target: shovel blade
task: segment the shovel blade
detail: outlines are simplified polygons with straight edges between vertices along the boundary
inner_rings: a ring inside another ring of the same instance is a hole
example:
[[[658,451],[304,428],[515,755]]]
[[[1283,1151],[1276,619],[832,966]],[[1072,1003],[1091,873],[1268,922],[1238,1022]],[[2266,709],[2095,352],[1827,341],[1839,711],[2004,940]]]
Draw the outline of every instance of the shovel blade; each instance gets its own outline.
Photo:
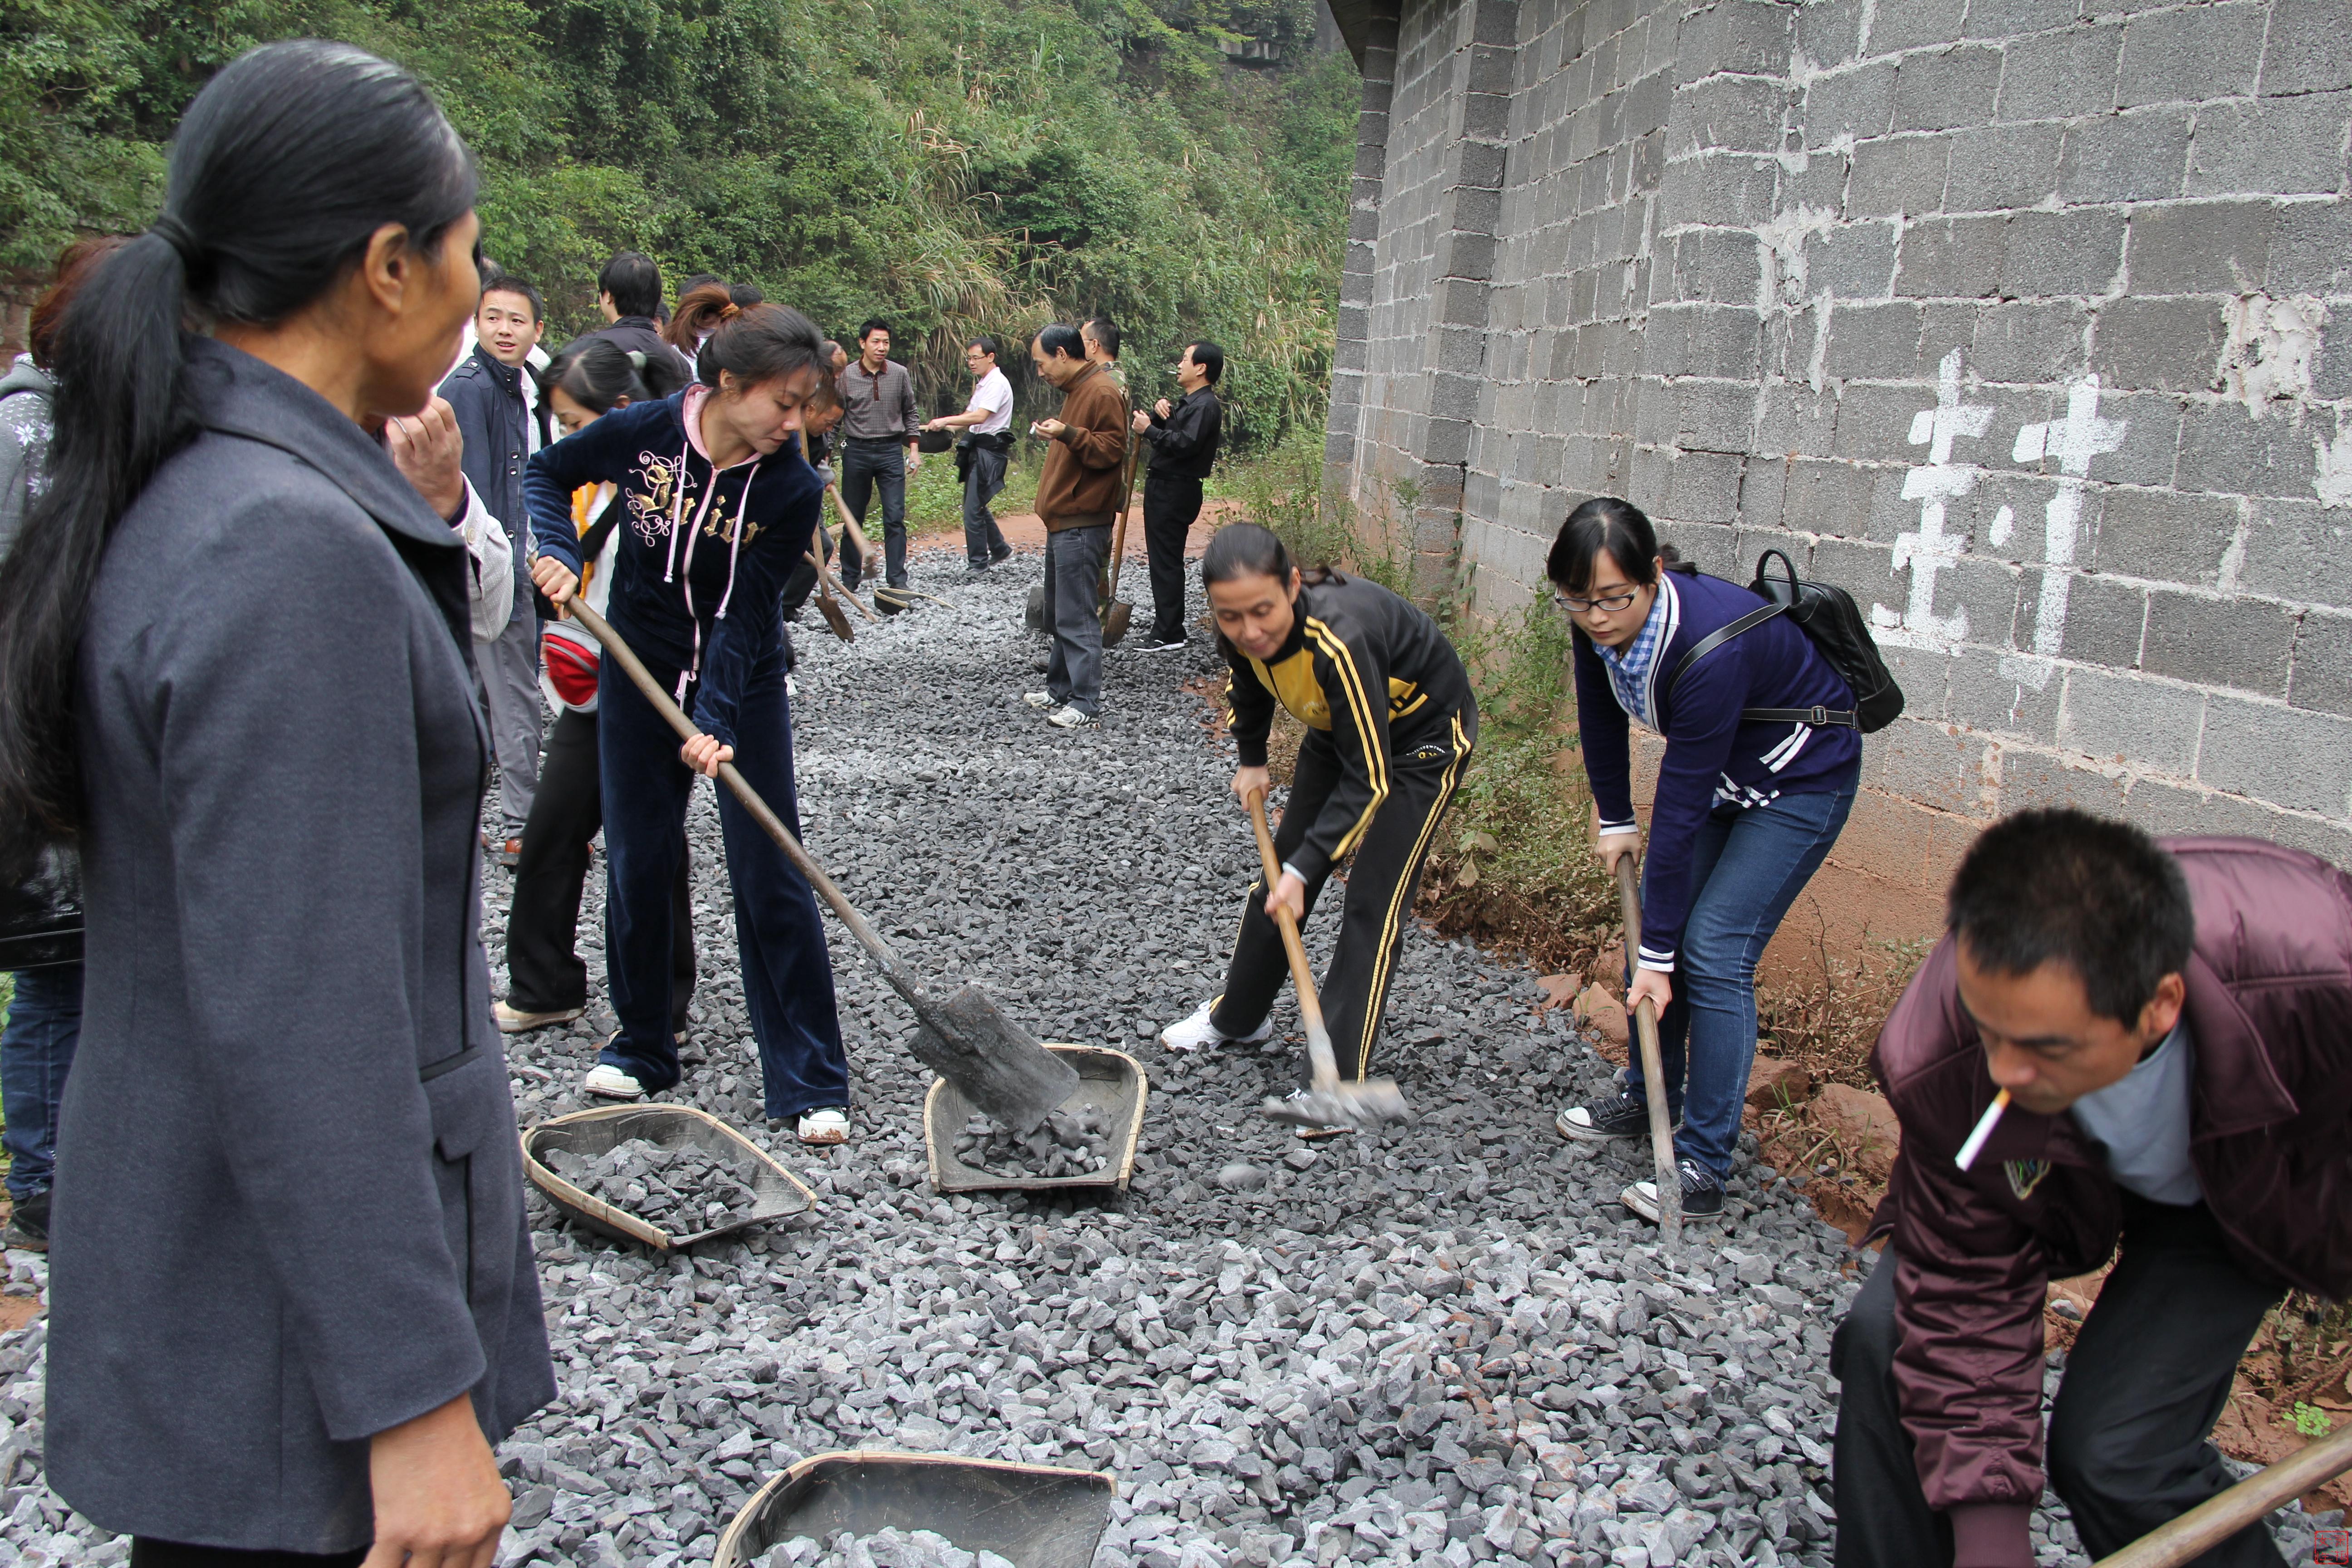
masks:
[[[1369,1130],[1410,1120],[1411,1111],[1393,1079],[1380,1079],[1314,1088],[1294,1099],[1266,1098],[1262,1106],[1265,1114],[1273,1121],[1307,1128],[1332,1126]]]
[[[1106,645],[1114,645],[1122,640],[1129,629],[1131,617],[1131,608],[1126,602],[1113,601],[1106,609],[1102,622],[1103,640]]]
[[[974,984],[966,984],[930,1009],[933,1016],[919,1026],[908,1044],[912,1053],[956,1087],[970,1102],[1001,1126],[1026,1135],[1078,1089],[1079,1075],[1065,1059],[1047,1050],[1018,1023],[1003,1015],[992,999]]]
[[[820,613],[828,626],[841,641],[854,641],[855,631],[838,601],[828,595],[819,599]]]

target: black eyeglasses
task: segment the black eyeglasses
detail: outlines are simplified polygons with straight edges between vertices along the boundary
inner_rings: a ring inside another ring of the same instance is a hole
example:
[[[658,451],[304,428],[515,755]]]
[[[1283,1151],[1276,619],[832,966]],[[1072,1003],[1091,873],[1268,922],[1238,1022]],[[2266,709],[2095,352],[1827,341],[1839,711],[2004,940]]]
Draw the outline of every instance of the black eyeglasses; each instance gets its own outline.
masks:
[[[1597,609],[1612,613],[1630,607],[1637,596],[1637,590],[1629,589],[1622,593],[1594,598],[1580,598],[1554,592],[1552,595],[1555,604],[1570,614],[1586,614]]]

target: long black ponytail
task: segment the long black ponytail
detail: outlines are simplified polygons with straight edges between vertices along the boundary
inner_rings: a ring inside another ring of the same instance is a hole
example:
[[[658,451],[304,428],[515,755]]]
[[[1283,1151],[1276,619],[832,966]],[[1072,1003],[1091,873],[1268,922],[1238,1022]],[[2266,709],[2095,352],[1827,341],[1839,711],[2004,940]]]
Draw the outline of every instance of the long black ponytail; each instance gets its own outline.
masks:
[[[78,654],[89,598],[115,525],[163,462],[194,433],[193,408],[183,394],[184,331],[225,321],[271,323],[318,299],[361,258],[376,230],[404,225],[410,247],[429,257],[474,205],[478,179],[471,154],[422,86],[402,69],[348,45],[300,39],[252,49],[219,73],[191,103],[172,145],[163,211],[152,227],[113,254],[77,295],[59,327],[53,367],[58,383],[46,487],[0,573],[0,869],[22,869],[46,844],[76,834],[82,816],[74,714]]]

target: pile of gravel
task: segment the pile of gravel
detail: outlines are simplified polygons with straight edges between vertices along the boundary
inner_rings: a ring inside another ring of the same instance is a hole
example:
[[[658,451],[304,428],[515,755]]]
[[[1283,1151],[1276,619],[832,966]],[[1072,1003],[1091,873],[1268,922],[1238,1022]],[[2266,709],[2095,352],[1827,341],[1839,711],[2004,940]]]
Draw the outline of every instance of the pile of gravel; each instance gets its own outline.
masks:
[[[824,1540],[799,1537],[777,1544],[761,1561],[765,1568],[1016,1568],[1010,1561],[990,1551],[971,1552],[962,1550],[937,1532],[920,1530],[910,1532],[887,1529],[861,1538],[845,1531]]]
[[[564,1150],[549,1150],[541,1157],[544,1164],[589,1194],[675,1234],[691,1234],[720,1227],[757,1206],[757,1194],[728,1163],[696,1146],[666,1147],[644,1139],[630,1139],[593,1158]]]
[[[817,1211],[661,1257],[572,1228],[541,1194],[529,1199],[562,1392],[500,1449],[517,1504],[500,1563],[692,1568],[752,1489],[807,1454],[868,1446],[1101,1469],[1119,1481],[1097,1568],[1418,1567],[1829,1563],[1830,1332],[1870,1268],[1747,1145],[1728,1185],[1735,1220],[1671,1256],[1615,1200],[1650,1164],[1643,1145],[1566,1144],[1549,1126],[1559,1104],[1603,1090],[1610,1068],[1538,1000],[1532,973],[1418,930],[1406,935],[1380,1057],[1419,1115],[1412,1125],[1305,1146],[1255,1109],[1297,1082],[1300,1041],[1286,997],[1266,1047],[1171,1057],[1151,1037],[1216,993],[1256,848],[1227,790],[1232,748],[1203,739],[1201,700],[1178,687],[1212,668],[1203,640],[1181,656],[1110,650],[1102,727],[1059,732],[1020,701],[1035,680],[1019,615],[1038,558],[996,572],[840,643],[804,633],[795,721],[805,842],[926,977],[977,980],[1042,1038],[1129,1048],[1153,1079],[1132,1188],[940,1197],[926,1185],[921,1110],[930,1076],[904,1049],[913,1019],[829,919],[857,1122],[852,1143],[819,1154],[762,1117],[715,814],[701,789],[689,818],[700,973],[676,1099],[728,1118],[817,1189]],[[0,1345],[0,1563],[121,1562],[128,1548],[76,1520],[39,1483],[41,1323]],[[597,994],[583,1020],[506,1042],[525,1124],[585,1105],[576,1088],[614,1022],[601,994],[602,876],[593,877],[582,930]],[[2064,1512],[2051,1502],[2033,1520],[2044,1563],[2082,1560]],[[509,877],[488,877],[483,932],[501,977]],[[2291,1561],[2309,1561],[2311,1520],[2284,1514],[2277,1532]],[[1307,933],[1319,964],[1339,913],[1332,899]],[[919,553],[924,588],[946,573]]]
[[[967,1164],[1006,1177],[1052,1178],[1097,1174],[1109,1167],[1111,1141],[1109,1119],[1098,1107],[1086,1106],[1075,1113],[1055,1110],[1040,1126],[1024,1137],[997,1125],[983,1114],[973,1113],[953,1142],[954,1152]]]

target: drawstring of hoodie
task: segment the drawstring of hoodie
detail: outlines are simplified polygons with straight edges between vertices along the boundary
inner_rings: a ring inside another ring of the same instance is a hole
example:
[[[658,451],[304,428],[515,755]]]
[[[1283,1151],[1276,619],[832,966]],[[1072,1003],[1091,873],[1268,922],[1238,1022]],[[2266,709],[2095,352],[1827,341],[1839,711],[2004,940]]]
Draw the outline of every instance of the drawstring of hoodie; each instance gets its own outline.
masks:
[[[672,699],[683,707],[689,685],[698,677],[701,640],[699,619],[695,611],[690,573],[697,538],[709,518],[718,496],[719,470],[712,464],[706,489],[690,524],[683,527],[686,537],[684,560],[678,561],[677,543],[683,520],[683,503],[692,443],[690,437],[681,453],[677,483],[673,494],[671,539],[666,563],[665,582],[678,582],[692,633],[692,653],[689,666],[681,672]],[[761,459],[755,458],[745,479],[730,542],[728,578],[714,619],[724,619],[731,599],[748,512],[749,493]]]

